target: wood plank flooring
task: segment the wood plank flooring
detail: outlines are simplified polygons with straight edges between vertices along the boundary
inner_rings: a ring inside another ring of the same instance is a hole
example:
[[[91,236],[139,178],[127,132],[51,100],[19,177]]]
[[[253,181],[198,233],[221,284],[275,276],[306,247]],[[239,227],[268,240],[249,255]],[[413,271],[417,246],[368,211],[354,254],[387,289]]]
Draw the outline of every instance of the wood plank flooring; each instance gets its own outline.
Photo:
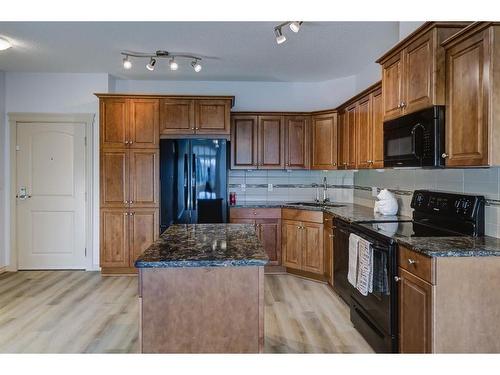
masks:
[[[103,277],[97,272],[71,271],[20,271],[22,272],[0,274],[0,353],[134,353],[138,351],[138,322],[137,277]],[[284,274],[280,275],[266,275],[265,280],[265,353],[311,353],[315,352],[336,353],[369,353],[373,351],[350,323],[348,307],[325,285]]]

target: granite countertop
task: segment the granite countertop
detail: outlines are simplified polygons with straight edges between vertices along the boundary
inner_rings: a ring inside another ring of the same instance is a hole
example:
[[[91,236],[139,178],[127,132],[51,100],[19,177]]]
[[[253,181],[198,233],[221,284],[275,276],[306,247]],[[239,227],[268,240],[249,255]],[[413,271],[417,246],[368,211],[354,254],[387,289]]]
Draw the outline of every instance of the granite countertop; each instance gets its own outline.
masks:
[[[488,236],[476,237],[462,236],[464,237],[409,237],[399,238],[394,235],[394,239],[401,245],[429,257],[472,257],[495,256],[500,256],[500,239]]]
[[[358,204],[339,202],[331,202],[335,204],[342,205],[342,207],[314,206],[304,205],[292,203],[276,201],[275,202],[249,201],[251,202],[241,203],[229,207],[232,208],[272,208],[276,207],[281,208],[288,208],[318,211],[329,213],[345,221],[350,222],[377,221],[411,221],[411,218],[403,215],[384,216],[379,214],[375,214],[372,208]]]
[[[135,262],[135,267],[140,268],[202,267],[254,266],[264,266],[268,261],[268,257],[255,232],[254,226],[250,224],[179,224],[170,226]]]

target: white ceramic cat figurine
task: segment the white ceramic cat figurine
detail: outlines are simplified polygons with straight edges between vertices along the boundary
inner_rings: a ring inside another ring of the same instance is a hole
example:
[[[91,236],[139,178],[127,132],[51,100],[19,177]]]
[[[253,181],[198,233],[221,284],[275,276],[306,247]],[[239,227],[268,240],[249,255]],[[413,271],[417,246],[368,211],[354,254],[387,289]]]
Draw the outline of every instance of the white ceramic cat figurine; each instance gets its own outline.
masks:
[[[391,192],[386,189],[382,189],[377,196],[377,200],[374,207],[374,213],[379,213],[383,215],[396,215],[398,211],[398,205],[397,201],[395,197]]]

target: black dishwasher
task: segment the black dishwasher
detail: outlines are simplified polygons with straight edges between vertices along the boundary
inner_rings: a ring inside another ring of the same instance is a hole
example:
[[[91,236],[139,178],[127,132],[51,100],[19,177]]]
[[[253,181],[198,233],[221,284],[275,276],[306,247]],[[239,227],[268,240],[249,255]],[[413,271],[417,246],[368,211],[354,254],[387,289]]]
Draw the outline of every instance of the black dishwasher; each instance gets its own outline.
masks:
[[[339,219],[335,219],[335,231],[334,254],[334,289],[338,294],[347,304],[351,305],[351,294],[353,289],[347,279],[348,267],[349,241],[350,227],[349,223]]]

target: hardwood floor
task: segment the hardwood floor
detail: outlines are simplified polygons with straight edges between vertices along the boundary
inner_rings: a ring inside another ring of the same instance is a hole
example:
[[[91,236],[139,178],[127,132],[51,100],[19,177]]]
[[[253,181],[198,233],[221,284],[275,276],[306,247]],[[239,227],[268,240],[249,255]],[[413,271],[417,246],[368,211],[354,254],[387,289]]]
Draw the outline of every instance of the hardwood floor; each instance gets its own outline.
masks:
[[[0,353],[134,353],[138,351],[138,326],[137,277],[103,277],[97,272],[71,271],[20,271],[22,272],[0,274]],[[306,353],[315,352],[338,353],[368,353],[373,351],[350,323],[348,307],[325,285],[284,274],[280,275],[267,275],[265,279],[265,353]]]

